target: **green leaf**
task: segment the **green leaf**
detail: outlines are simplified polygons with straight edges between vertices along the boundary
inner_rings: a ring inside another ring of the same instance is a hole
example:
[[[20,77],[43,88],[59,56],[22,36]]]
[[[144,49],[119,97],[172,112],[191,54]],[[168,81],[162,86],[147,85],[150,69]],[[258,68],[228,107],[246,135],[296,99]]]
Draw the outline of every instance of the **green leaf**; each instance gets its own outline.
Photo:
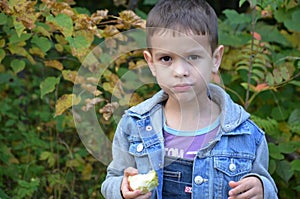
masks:
[[[277,106],[278,107],[274,107],[272,110],[271,114],[272,118],[276,119],[278,121],[282,121],[288,118],[289,116],[288,110],[287,109],[283,107]]]
[[[222,31],[220,28],[219,35],[219,41],[224,45],[232,46],[237,47],[244,45],[248,42],[251,38],[250,34],[244,34],[234,33],[233,35],[233,32],[228,32]]]
[[[271,175],[275,172],[276,168],[276,161],[272,159],[271,158],[269,162],[269,166],[268,170]]]
[[[16,32],[18,36],[19,37],[20,37],[25,29],[25,27],[22,22],[20,22],[19,18],[18,20],[16,16],[12,16],[13,20],[13,22]]]
[[[137,8],[133,11],[137,14],[137,15],[143,19],[146,19],[147,18],[147,14],[143,11]]]
[[[272,74],[271,73],[267,73],[266,78],[266,83],[267,81],[268,85],[273,86],[274,84],[274,79]]]
[[[294,152],[296,150],[294,145],[293,145],[290,143],[281,143],[278,145],[278,149],[281,153],[288,154]]]
[[[258,23],[256,27],[256,32],[261,35],[262,41],[271,42],[275,42],[284,45],[290,45],[290,44],[287,39],[283,36],[277,28],[276,26],[267,25],[262,23]]]
[[[5,13],[0,13],[0,25],[3,25],[7,23],[7,15],[3,14]]]
[[[268,144],[268,145],[270,157],[274,158],[272,159],[280,160],[284,159],[284,157],[280,152],[278,148],[275,144],[271,143]]]
[[[274,69],[273,71],[273,75],[274,77],[275,83],[280,84],[282,81],[283,80],[280,72],[278,69]]]
[[[9,199],[10,198],[1,188],[0,190],[0,198],[3,199]]]
[[[86,8],[82,7],[74,7],[73,9],[76,13],[81,14],[85,14],[89,16],[91,15],[90,11]]]
[[[78,36],[74,38],[71,37],[67,37],[66,39],[70,44],[72,51],[76,56],[85,56],[88,52],[88,50],[91,44],[84,36]]]
[[[159,1],[157,0],[144,0],[144,3],[142,4],[147,5],[154,5]]]
[[[47,38],[43,37],[39,37],[35,35],[31,40],[31,44],[32,43],[36,45],[45,53],[49,50],[51,49],[52,44]]]
[[[56,17],[50,16],[47,17],[47,21],[51,22],[58,26],[60,30],[65,37],[69,37],[72,36],[73,32],[73,23],[72,19],[68,15],[59,13]]]
[[[10,63],[10,67],[11,66],[13,70],[16,74],[20,72],[24,69],[26,65],[24,61],[22,60],[15,59]]]
[[[277,8],[279,9],[274,11],[274,16],[277,21],[281,23],[287,20],[290,20],[291,18],[291,13],[282,8]]]
[[[40,180],[37,178],[31,178],[30,182],[29,182],[22,180],[16,180],[18,181],[18,185],[16,191],[16,198],[32,198],[32,197],[34,193],[38,188],[40,183]]]
[[[48,163],[50,167],[53,167],[55,163],[55,155],[51,152],[45,151],[43,152],[42,152],[40,156],[40,160],[47,160]]]
[[[238,25],[243,24],[241,23],[246,23],[246,24],[251,22],[251,17],[242,13],[243,14],[240,14],[236,11],[235,10],[231,10],[227,9],[228,10],[224,10],[223,12],[226,16],[231,24]]]
[[[60,80],[59,76],[58,78],[54,77],[47,77],[43,82],[42,81],[40,85],[41,93],[41,98],[43,98],[43,96],[54,91],[56,86],[60,81]]]
[[[239,7],[240,7],[248,0],[240,0],[239,3]]]
[[[5,57],[6,55],[6,52],[3,50],[5,49],[0,49],[0,64]]]
[[[286,20],[284,21],[284,25],[290,30],[291,30],[295,31],[300,32],[299,20],[300,16],[300,9],[296,10],[291,14],[291,19]]]
[[[100,59],[101,63],[103,63],[107,64],[111,62],[112,61],[112,57],[107,53],[103,53],[100,55]]]
[[[9,43],[11,43],[12,44],[21,42],[26,41],[33,35],[29,33],[24,33],[19,37],[16,31],[12,31],[10,32],[11,36],[9,38]]]
[[[39,33],[43,35],[44,36],[48,37],[50,39],[51,36],[50,31],[51,33],[51,28],[49,27],[50,26],[44,23],[38,22],[37,21],[36,26],[33,30],[34,31],[37,33]]]
[[[254,74],[257,76],[261,79],[263,79],[265,75],[261,70],[253,69],[252,72]]]
[[[300,119],[300,109],[295,109],[291,114],[288,120],[288,124],[291,125],[298,123],[299,123]]]
[[[299,87],[300,87],[300,81],[293,80],[288,83]]]
[[[289,80],[290,79],[290,75],[288,70],[287,67],[283,66],[280,67],[280,72],[283,79],[285,80]]]
[[[291,169],[291,165],[286,160],[282,160],[282,161],[277,162],[277,166],[276,173],[277,174],[287,183],[293,175],[293,171]]]
[[[294,171],[300,171],[300,160],[298,159],[296,159],[292,161],[291,164],[291,169]]]
[[[300,118],[300,109],[295,109],[291,114],[289,117],[288,122],[289,128],[290,126],[291,131],[296,132],[299,136],[300,134],[300,122],[299,124]]]

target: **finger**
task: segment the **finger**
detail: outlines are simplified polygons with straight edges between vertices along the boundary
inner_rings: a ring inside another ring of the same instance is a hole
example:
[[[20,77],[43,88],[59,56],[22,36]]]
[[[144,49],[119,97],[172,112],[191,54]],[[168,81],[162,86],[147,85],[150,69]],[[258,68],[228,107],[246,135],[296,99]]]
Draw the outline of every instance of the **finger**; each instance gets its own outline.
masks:
[[[135,199],[149,199],[151,197],[152,193],[150,192],[147,193],[139,196]]]
[[[246,192],[244,192],[234,196],[231,196],[227,199],[252,199],[253,195],[254,194],[250,194],[252,193],[248,191]]]
[[[240,183],[239,182],[231,181],[230,180],[229,185],[232,189],[233,188],[237,187]]]
[[[129,167],[124,170],[124,174],[121,185],[121,191],[124,198],[128,199],[135,198],[140,195],[141,195],[140,191],[135,191],[131,190],[128,181],[128,176],[135,175],[138,173],[138,170],[132,167]]]
[[[147,194],[142,194],[140,190],[136,190],[134,191],[130,191],[123,193],[123,197],[126,199],[149,199],[151,197],[152,193],[151,192],[145,193]]]
[[[235,187],[231,189],[228,194],[230,195],[228,196],[236,196],[241,194],[242,193],[247,192],[250,188],[251,190],[251,185],[247,184],[248,183],[234,182],[236,183],[232,183],[230,184],[234,186]]]
[[[122,182],[121,189],[123,192],[128,191],[133,191],[130,188],[128,181],[128,177],[131,176],[136,175],[138,174],[138,170],[132,167],[129,167],[125,169],[124,172],[124,176]]]
[[[126,176],[126,177],[138,174],[138,170],[137,169],[132,167],[129,167],[125,169],[124,172],[124,176]]]
[[[124,198],[127,199],[136,199],[141,195],[141,191],[139,190],[132,191],[126,190],[128,191],[123,190],[125,191],[122,191],[123,195]]]

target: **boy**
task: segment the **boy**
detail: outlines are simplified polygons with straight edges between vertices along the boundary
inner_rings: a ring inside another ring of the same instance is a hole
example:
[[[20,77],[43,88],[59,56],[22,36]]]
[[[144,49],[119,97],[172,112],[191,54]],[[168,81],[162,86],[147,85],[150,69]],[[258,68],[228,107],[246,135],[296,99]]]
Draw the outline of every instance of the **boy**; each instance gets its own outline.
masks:
[[[217,73],[223,54],[223,46],[218,44],[217,16],[211,7],[203,0],[160,0],[150,12],[147,21],[147,43],[149,48],[143,53],[152,73],[156,77],[158,84],[163,89],[151,98],[129,109],[122,118],[116,131],[113,143],[113,160],[109,166],[106,179],[102,185],[102,194],[108,199],[134,198],[141,199],[150,198],[179,199],[191,198],[196,199],[231,198],[229,199],[250,198],[256,199],[263,198],[277,199],[277,190],[273,180],[268,172],[268,149],[264,134],[249,118],[249,114],[238,105],[233,102],[223,89],[216,85],[209,83],[213,74]],[[157,172],[159,184],[154,191],[144,194],[137,190],[133,191],[128,182],[128,177],[140,173],[145,173],[153,169]]]

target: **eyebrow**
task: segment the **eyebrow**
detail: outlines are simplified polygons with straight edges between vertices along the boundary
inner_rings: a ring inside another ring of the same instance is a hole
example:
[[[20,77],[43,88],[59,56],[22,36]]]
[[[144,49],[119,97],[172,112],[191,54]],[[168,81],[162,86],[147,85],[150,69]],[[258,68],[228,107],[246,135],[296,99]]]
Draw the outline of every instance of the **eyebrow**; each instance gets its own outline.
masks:
[[[156,49],[155,56],[159,57],[167,55],[176,55],[182,57],[184,57],[190,55],[199,55],[208,54],[210,53],[203,49],[194,49],[183,52],[182,53],[174,52],[169,51],[160,49]]]

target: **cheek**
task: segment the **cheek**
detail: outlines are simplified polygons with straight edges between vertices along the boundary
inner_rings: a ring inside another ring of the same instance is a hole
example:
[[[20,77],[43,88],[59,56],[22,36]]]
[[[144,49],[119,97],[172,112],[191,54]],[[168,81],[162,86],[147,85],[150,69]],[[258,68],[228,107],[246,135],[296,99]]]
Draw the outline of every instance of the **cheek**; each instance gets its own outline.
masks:
[[[169,88],[171,83],[170,81],[172,81],[169,79],[172,79],[168,77],[170,76],[162,73],[157,73],[156,78],[156,80],[160,87],[165,90],[168,90],[168,86]]]

